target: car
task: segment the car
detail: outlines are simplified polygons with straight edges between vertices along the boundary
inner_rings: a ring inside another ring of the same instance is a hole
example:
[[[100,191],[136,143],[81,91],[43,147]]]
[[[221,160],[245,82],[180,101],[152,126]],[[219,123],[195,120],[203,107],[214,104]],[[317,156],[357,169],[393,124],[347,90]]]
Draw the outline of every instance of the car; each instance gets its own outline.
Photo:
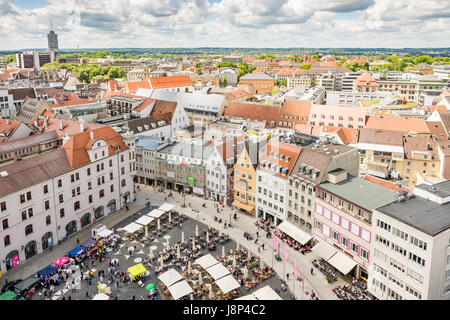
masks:
[[[2,294],[14,287],[15,285],[23,281],[22,279],[17,279],[19,280],[14,280],[5,284],[1,290],[1,292]]]

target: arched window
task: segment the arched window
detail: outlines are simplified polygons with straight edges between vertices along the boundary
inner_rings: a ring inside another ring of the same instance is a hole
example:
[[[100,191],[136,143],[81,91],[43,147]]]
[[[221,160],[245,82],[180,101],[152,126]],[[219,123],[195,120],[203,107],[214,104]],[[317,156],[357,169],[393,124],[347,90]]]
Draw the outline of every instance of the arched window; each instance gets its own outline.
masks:
[[[10,236],[8,235],[7,234],[4,238],[4,245],[5,247],[11,244],[10,240]]]
[[[100,198],[104,197],[104,191],[102,188],[99,192],[99,196]]]
[[[33,233],[33,227],[30,223],[30,225],[27,225],[25,228],[25,235],[29,235],[29,234]]]

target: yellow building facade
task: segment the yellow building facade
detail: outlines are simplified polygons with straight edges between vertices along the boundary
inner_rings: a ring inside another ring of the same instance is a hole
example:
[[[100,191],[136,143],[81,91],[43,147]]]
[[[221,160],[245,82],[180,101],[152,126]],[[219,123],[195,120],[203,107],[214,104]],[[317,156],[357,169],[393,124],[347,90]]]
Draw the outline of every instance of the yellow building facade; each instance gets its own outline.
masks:
[[[255,215],[256,199],[256,170],[254,165],[249,155],[247,148],[244,148],[239,157],[234,168],[234,197],[233,208],[242,210],[254,216]]]

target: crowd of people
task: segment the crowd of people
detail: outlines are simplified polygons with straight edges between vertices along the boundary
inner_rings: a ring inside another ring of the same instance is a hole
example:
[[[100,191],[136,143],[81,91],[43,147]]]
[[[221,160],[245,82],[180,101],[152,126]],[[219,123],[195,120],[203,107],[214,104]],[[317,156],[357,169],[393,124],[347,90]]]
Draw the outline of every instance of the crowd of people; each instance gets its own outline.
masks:
[[[320,260],[316,259],[311,263],[325,275],[329,283],[331,283],[337,281],[337,277],[335,268],[330,265],[325,261],[322,259]]]
[[[367,290],[367,282],[353,278],[351,283],[347,284],[343,286],[338,286],[332,290],[341,300],[371,300],[371,297]]]

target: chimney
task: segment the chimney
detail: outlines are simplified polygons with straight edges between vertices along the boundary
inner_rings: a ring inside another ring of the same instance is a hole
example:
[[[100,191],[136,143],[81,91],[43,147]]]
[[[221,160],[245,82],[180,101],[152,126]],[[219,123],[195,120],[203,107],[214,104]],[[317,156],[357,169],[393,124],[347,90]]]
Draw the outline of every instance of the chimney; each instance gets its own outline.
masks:
[[[84,132],[84,123],[80,122],[80,132]]]
[[[10,120],[8,117],[6,120],[6,124],[9,125],[10,124]]]
[[[60,118],[59,126],[59,130],[61,130],[61,132],[64,128],[63,120],[61,119]]]
[[[90,139],[94,139],[94,134],[92,130],[90,132]]]

